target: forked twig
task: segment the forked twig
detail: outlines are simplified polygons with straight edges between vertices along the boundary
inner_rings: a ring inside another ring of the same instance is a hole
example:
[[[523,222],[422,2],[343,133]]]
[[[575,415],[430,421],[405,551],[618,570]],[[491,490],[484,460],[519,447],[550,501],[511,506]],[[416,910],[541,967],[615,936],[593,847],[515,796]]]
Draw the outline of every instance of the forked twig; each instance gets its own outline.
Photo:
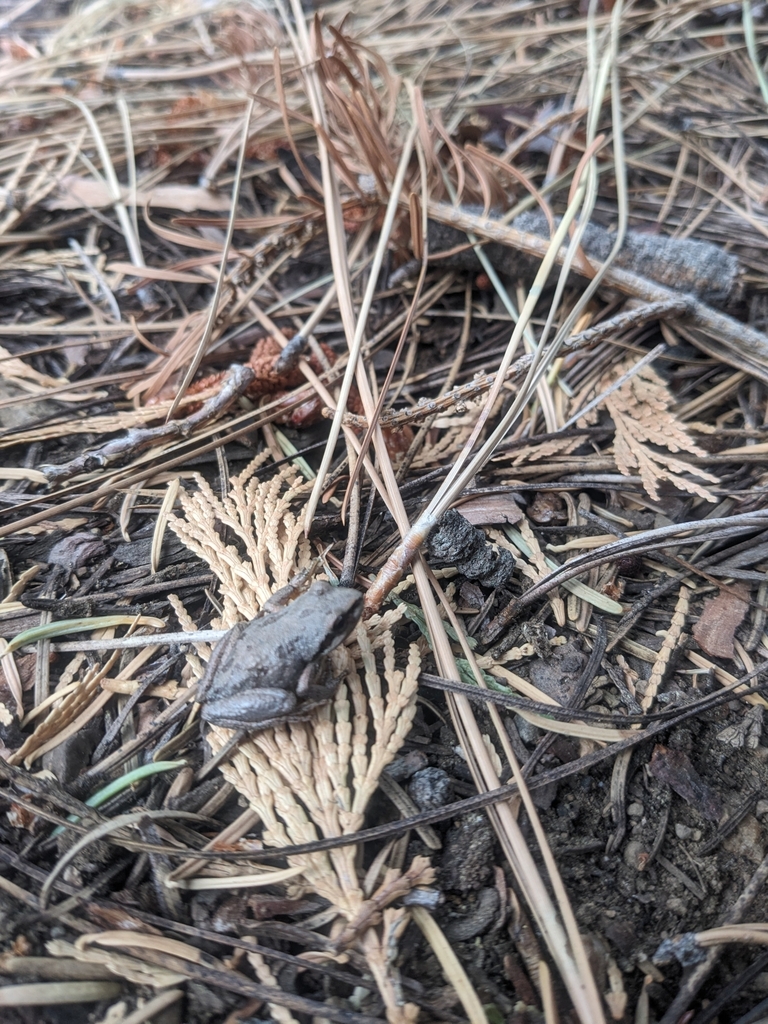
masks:
[[[85,452],[64,464],[41,467],[49,483],[55,485],[80,473],[91,472],[101,469],[122,458],[130,456],[163,440],[174,437],[187,437],[201,425],[221,415],[246,391],[255,378],[255,373],[249,366],[233,365],[223,382],[218,393],[206,401],[198,411],[181,420],[170,420],[155,427],[129,429],[122,437],[111,440],[94,450]]]

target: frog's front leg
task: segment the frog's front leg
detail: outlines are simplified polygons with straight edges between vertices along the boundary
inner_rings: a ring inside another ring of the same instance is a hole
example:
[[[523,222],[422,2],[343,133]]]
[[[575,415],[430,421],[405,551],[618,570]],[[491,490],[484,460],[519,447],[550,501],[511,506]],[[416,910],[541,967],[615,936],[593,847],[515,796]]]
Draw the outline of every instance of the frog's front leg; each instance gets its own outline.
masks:
[[[298,704],[301,711],[306,711],[328,702],[333,698],[340,684],[340,679],[329,676],[326,658],[322,658],[313,665],[307,666],[298,681],[296,691]]]
[[[294,711],[297,701],[296,696],[292,691],[279,688],[256,687],[250,690],[229,696],[218,698],[204,704],[201,713],[202,718],[212,724],[237,729],[244,729],[259,727],[268,722],[288,716]]]
[[[226,635],[215,645],[209,658],[204,675],[198,684],[197,695],[197,701],[204,702],[207,694],[215,681],[220,666],[224,660],[240,641],[250,623],[240,622],[230,629]]]

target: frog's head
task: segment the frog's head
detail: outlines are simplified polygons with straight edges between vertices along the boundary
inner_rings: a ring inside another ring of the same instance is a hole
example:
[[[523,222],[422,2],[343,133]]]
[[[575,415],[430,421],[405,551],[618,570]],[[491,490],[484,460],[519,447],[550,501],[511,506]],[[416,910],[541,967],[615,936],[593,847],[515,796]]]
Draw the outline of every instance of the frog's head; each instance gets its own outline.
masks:
[[[311,613],[317,622],[322,621],[323,627],[317,655],[325,655],[340,645],[351,633],[361,618],[363,607],[363,596],[357,591],[351,588],[331,585],[323,580],[314,583],[304,597],[305,603],[312,605]]]

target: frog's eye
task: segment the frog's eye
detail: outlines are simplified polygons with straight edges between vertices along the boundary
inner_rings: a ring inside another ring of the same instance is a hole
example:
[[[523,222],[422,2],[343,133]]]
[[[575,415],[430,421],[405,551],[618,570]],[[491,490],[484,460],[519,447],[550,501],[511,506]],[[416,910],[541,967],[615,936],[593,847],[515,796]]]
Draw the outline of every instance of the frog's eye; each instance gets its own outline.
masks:
[[[334,617],[333,623],[327,634],[322,649],[322,653],[327,653],[339,646],[350,633],[354,627],[359,616],[348,611],[340,613]]]

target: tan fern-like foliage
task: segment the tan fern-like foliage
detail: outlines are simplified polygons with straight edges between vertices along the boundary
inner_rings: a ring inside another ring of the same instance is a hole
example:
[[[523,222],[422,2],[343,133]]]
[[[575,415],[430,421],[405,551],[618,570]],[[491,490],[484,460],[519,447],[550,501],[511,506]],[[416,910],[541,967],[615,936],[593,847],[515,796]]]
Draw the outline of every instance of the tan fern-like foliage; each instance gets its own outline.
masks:
[[[451,414],[439,416],[432,425],[433,429],[432,433],[438,435],[423,446],[416,454],[411,465],[411,469],[427,469],[447,458],[452,459],[469,437],[473,429],[481,408],[480,403],[467,403],[463,413],[455,412]]]
[[[311,719],[252,734],[220,768],[226,779],[245,797],[264,823],[263,843],[278,848],[356,833],[362,825],[367,804],[377,788],[380,774],[400,750],[413,719],[420,662],[419,648],[412,643],[404,671],[397,668],[391,626],[403,615],[397,608],[361,623],[352,639],[331,654],[333,675],[341,681],[334,700],[315,710]],[[200,478],[196,494],[181,492],[182,517],[170,517],[170,526],[190,549],[205,559],[219,579],[223,606],[222,625],[255,616],[272,593],[312,563],[312,551],[302,531],[300,510],[293,507],[304,483],[292,467],[283,467],[266,480],[253,475],[269,456],[265,453],[232,480],[230,492],[223,500]],[[289,858],[290,865],[301,870],[291,882],[327,898],[336,916],[330,933],[340,949],[354,945],[366,956],[392,1024],[408,1024],[417,1017],[417,1007],[403,1001],[392,960],[397,941],[408,921],[407,910],[389,906],[415,886],[431,884],[435,875],[426,857],[416,857],[407,871],[382,865],[380,874],[363,880],[358,870],[354,843],[334,850]],[[232,736],[228,729],[211,727],[207,736],[215,752]],[[190,656],[189,665],[199,674],[199,662]],[[329,955],[319,951],[308,955],[318,958]],[[224,536],[234,537],[236,543],[225,543]],[[217,865],[226,874],[228,866]]]
[[[510,454],[509,461],[510,468],[548,459],[555,456],[562,456],[570,454],[583,443],[583,437],[573,437],[555,438],[544,441],[523,446]]]
[[[223,609],[222,624],[226,629],[242,619],[251,619],[257,614],[274,591],[285,585],[301,570],[308,568],[312,560],[312,553],[299,517],[291,508],[304,482],[292,465],[284,467],[267,479],[261,481],[254,474],[270,456],[265,452],[253,460],[241,474],[232,479],[230,493],[220,499],[202,477],[196,477],[198,488],[194,494],[183,490],[179,494],[184,517],[169,516],[169,526],[191,550],[208,563],[219,580]],[[225,543],[221,536],[228,531],[240,544]]]
[[[679,489],[714,502],[716,498],[700,481],[719,484],[718,477],[692,464],[673,457],[672,453],[683,451],[699,456],[707,455],[694,442],[671,410],[673,399],[665,384],[651,366],[645,366],[605,399],[605,406],[615,424],[614,456],[618,470],[625,475],[639,474],[649,497],[659,500],[659,485],[664,479]],[[601,390],[630,370],[633,363],[625,362],[613,368],[609,376],[600,383]]]

